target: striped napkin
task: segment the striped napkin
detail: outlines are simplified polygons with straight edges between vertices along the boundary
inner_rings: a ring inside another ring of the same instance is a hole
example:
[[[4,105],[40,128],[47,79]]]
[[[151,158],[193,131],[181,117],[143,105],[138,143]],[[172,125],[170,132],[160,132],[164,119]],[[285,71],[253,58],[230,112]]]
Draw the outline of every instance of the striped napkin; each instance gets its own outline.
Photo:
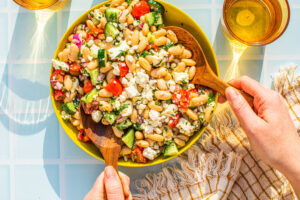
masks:
[[[291,186],[283,175],[260,160],[250,148],[249,142],[237,119],[233,113],[228,103],[218,105],[211,123],[199,140],[187,151],[182,155],[177,158],[173,166],[164,166],[161,172],[154,174],[147,174],[145,178],[134,183],[139,193],[134,195],[134,199],[141,200],[200,200],[223,200],[227,199],[234,200],[262,200],[266,199],[279,200],[291,200],[296,198]],[[300,78],[293,75],[296,69],[296,65],[289,65],[281,70],[275,77],[274,83],[276,91],[281,93],[289,106],[291,115],[299,131],[299,120],[298,115],[300,114],[299,105],[299,90]]]

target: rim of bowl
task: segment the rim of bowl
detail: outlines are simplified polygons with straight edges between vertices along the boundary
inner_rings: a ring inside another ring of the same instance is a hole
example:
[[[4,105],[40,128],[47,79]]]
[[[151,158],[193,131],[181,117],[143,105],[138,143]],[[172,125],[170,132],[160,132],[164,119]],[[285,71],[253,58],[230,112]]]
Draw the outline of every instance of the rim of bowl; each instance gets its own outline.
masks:
[[[225,7],[225,1],[223,4],[222,14],[224,25],[225,23],[226,28],[229,32],[232,37],[236,40],[240,42],[249,46],[264,46],[274,42],[278,39],[284,34],[286,30],[289,25],[290,19],[290,6],[288,2],[288,0],[284,0],[287,6],[287,10],[288,14],[287,22],[284,28],[281,32],[280,34],[279,34],[271,40],[267,42],[246,42],[242,40],[233,33],[231,29],[230,29],[228,24],[226,20],[224,20],[225,18],[225,11],[224,13]]]
[[[139,163],[123,161],[118,161],[118,166],[129,167],[143,167],[155,165],[163,163],[172,159],[178,156],[184,152],[194,144],[198,140],[205,130],[210,123],[200,129],[197,133],[193,135],[188,144],[180,149],[178,154],[170,157],[164,158],[161,157],[162,155],[158,157],[152,161],[147,163]],[[104,161],[99,151],[98,156],[93,153],[89,150],[81,145],[79,139],[78,141],[76,137],[76,141],[72,139],[71,134],[75,133],[67,131],[67,126],[65,121],[60,117],[60,110],[55,107],[56,103],[53,94],[53,90],[50,83],[49,88],[50,86],[50,94],[53,107],[57,118],[60,124],[63,128],[65,132],[68,136],[78,147],[91,156],[99,160]],[[196,26],[197,31],[200,31],[201,35],[206,42],[213,59],[215,63],[216,70],[216,74],[219,78],[219,68],[216,56],[211,44],[206,35],[199,25],[187,14],[183,11],[175,6],[167,2],[160,0],[155,0],[170,7],[171,9],[175,9],[185,16],[189,20],[193,22]],[[112,0],[108,0],[92,7],[78,17],[68,28],[65,32],[57,46],[56,50],[54,54],[53,58],[57,58],[58,53],[59,49],[64,43],[65,38],[68,37],[68,32],[81,22],[83,18],[87,17],[87,15],[90,11],[102,6],[110,2]],[[216,107],[219,96],[216,92],[215,100],[215,104],[213,112],[215,112]],[[50,76],[53,72],[53,68],[51,63]]]

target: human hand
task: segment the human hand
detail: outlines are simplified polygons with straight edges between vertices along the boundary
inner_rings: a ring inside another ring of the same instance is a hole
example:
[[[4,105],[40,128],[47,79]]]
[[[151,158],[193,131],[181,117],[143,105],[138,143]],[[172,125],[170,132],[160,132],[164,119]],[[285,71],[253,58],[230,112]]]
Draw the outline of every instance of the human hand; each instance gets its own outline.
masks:
[[[89,192],[85,197],[84,200],[132,200],[132,196],[130,190],[130,178],[121,172],[119,172],[120,178],[119,177],[116,171],[112,166],[109,166],[105,168],[104,172],[101,173],[96,180],[92,188]]]
[[[244,91],[254,97],[254,105],[256,112],[253,111],[238,91],[231,87],[227,88],[225,94],[232,108],[239,120],[242,127],[245,131],[249,139],[252,149],[260,158],[279,170],[287,176],[292,176],[296,174],[300,175],[300,139],[297,133],[297,131],[289,115],[288,110],[281,95],[271,90],[265,88],[258,82],[248,77],[244,77],[229,81],[233,86]],[[293,179],[295,177],[289,177]]]

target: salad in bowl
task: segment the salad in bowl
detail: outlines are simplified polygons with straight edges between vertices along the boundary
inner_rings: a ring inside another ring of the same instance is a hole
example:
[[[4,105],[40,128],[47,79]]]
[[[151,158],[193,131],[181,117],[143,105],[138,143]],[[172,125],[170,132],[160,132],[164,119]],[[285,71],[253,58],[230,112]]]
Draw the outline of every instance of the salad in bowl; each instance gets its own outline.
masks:
[[[176,35],[173,31],[164,29],[164,22],[163,18],[164,8],[161,4],[153,0],[144,1],[140,0],[114,0],[90,12],[85,22],[77,25],[72,33],[68,37],[68,41],[65,46],[52,61],[53,72],[50,79],[55,101],[61,102],[62,108],[60,115],[63,120],[67,121],[78,129],[78,140],[85,142],[90,141],[81,124],[79,110],[81,105],[86,114],[90,115],[95,122],[111,126],[116,136],[122,139],[123,143],[119,159],[129,160],[140,163],[146,163],[155,159],[160,155],[167,157],[177,155],[180,148],[184,147],[191,137],[210,121],[215,103],[215,93],[212,89],[190,83],[196,72],[196,63],[192,58],[192,52],[179,43]]]

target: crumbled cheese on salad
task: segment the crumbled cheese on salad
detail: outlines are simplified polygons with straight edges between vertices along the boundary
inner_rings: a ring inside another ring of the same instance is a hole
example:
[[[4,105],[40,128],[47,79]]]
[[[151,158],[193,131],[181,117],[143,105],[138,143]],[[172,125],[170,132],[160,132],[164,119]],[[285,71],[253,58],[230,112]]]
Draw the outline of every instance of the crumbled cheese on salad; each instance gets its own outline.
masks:
[[[55,68],[53,69],[67,71],[68,73],[69,69],[69,65],[66,63],[62,61],[60,61],[56,59],[52,59],[52,66]]]

